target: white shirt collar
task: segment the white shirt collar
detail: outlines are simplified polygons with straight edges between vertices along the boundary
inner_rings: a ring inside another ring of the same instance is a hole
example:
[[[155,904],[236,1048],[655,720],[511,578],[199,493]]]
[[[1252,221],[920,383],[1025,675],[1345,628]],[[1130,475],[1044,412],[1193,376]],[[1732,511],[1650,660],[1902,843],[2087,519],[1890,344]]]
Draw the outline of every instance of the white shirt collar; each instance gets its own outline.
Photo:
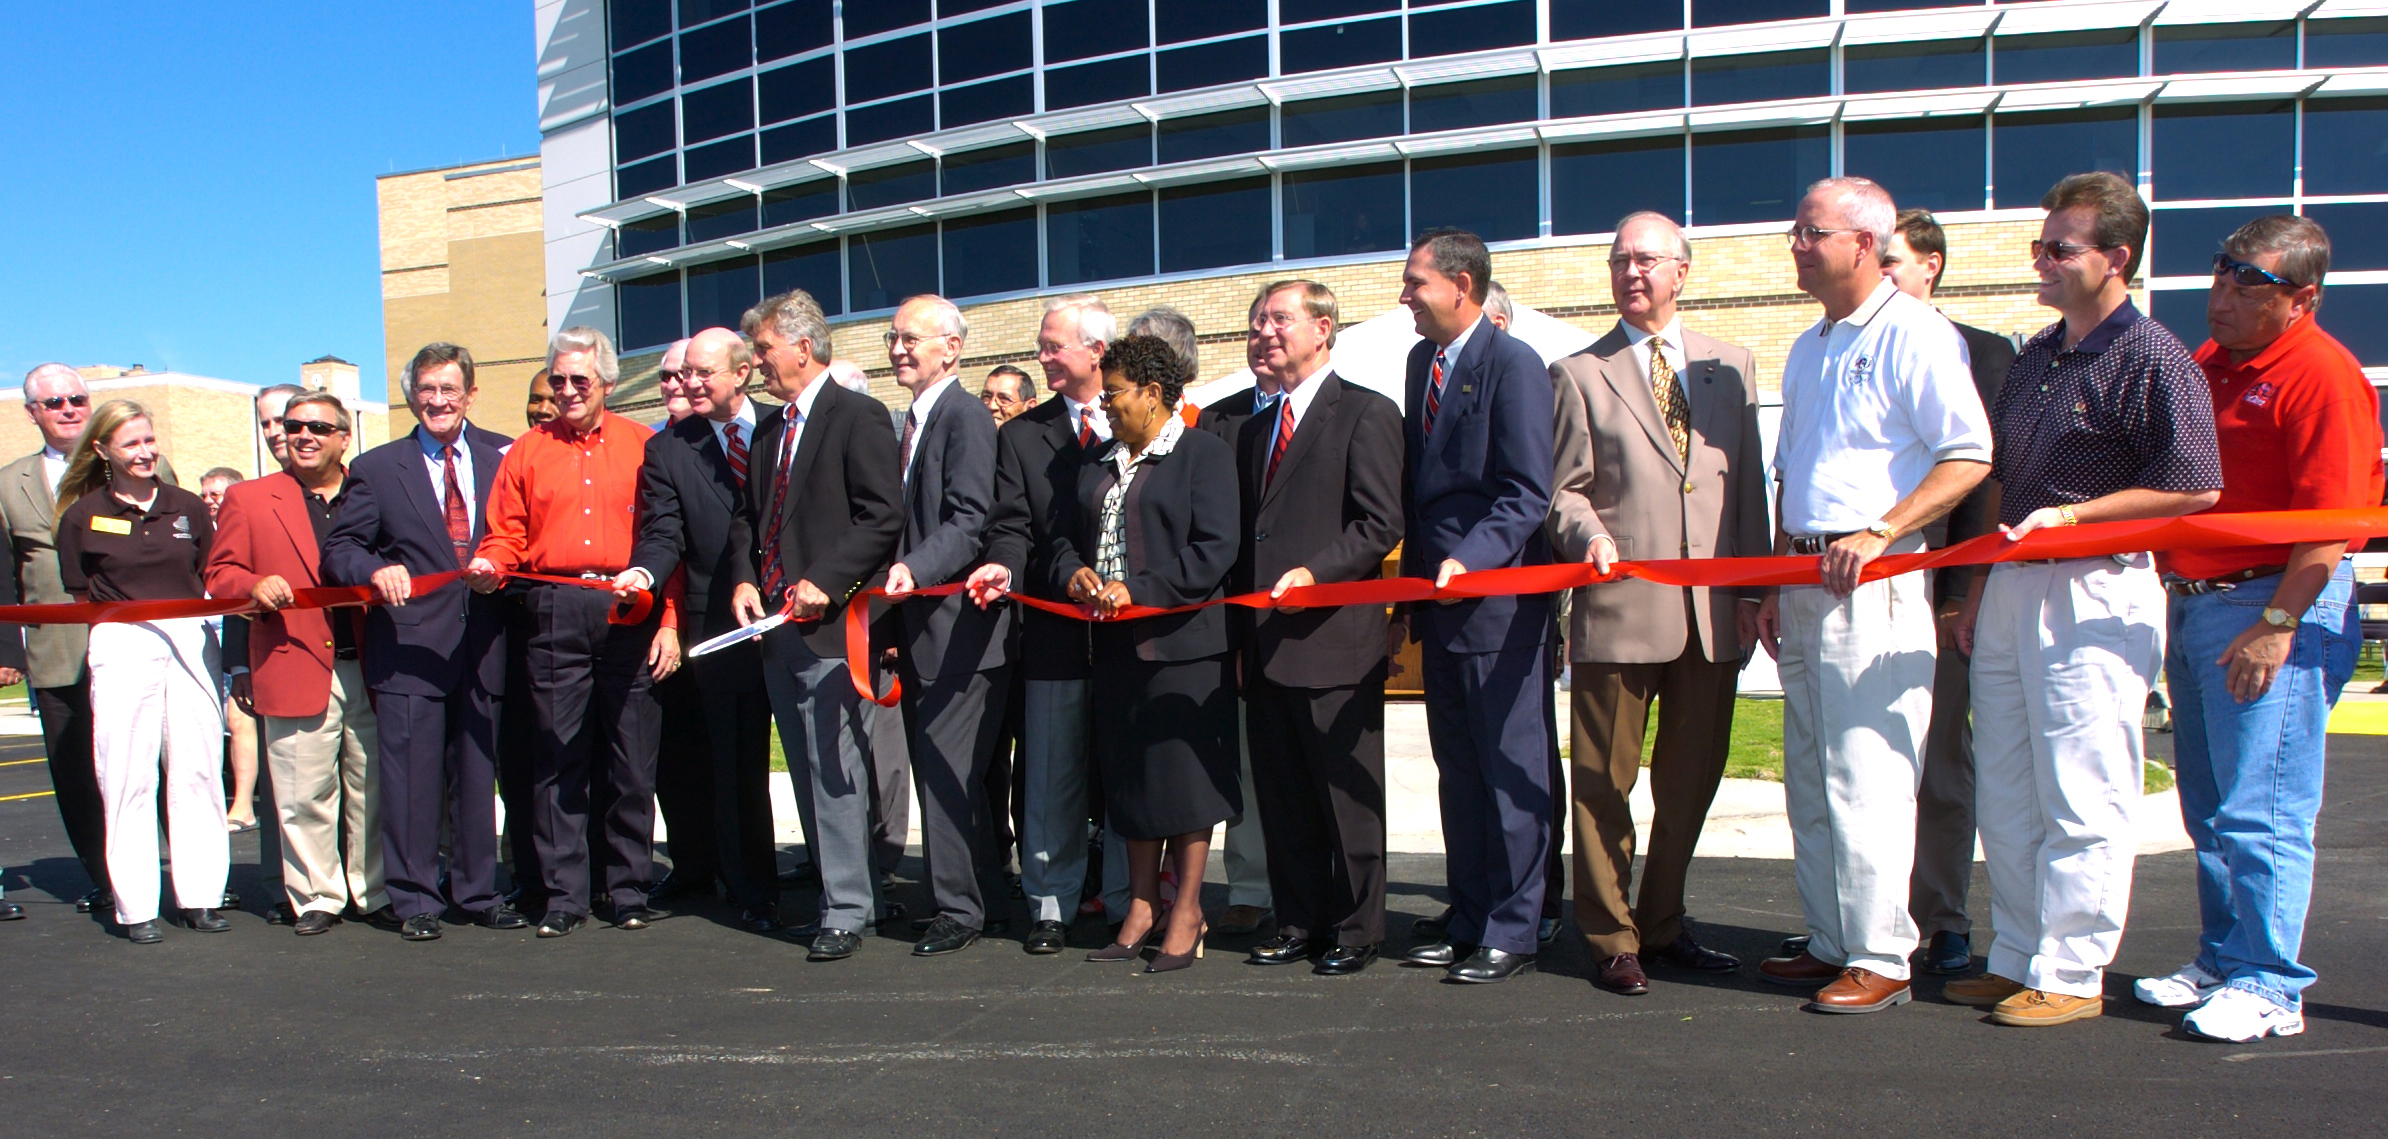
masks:
[[[728,423],[735,422],[743,425],[741,435],[751,449],[756,420],[755,403],[751,397],[742,398],[739,411],[728,421],[706,420],[716,437],[717,444],[727,451],[728,443],[726,430]]]
[[[1306,379],[1290,390],[1284,403],[1288,407],[1297,427],[1306,418],[1307,412],[1325,382],[1335,374],[1331,360],[1324,363]]]
[[[1097,440],[1109,440],[1112,436],[1108,418],[1097,404],[1082,404],[1064,395],[1062,397],[1069,419],[1068,428],[1074,436],[1079,426],[1083,412],[1092,409],[1091,428]]]
[[[1489,317],[1480,316],[1478,321],[1471,324],[1465,329],[1448,345],[1439,349],[1445,358],[1447,370],[1457,366],[1465,346],[1475,331],[1489,324]]]
[[[809,419],[825,385],[834,385],[837,381],[825,371],[804,388],[790,404],[794,409],[798,421]]]
[[[939,398],[958,382],[959,377],[956,373],[936,382],[914,399],[908,412],[916,426],[925,426],[926,420]]]
[[[1625,335],[1631,348],[1640,348],[1654,335],[1663,336],[1667,345],[1672,348],[1681,349],[1684,345],[1682,328],[1679,315],[1671,318],[1667,325],[1656,334],[1620,320],[1618,326]]]
[[[58,463],[66,463],[70,461],[67,454],[49,446],[45,443],[41,453],[45,460]]]
[[[1858,308],[1839,322],[1823,322],[1824,334],[1828,336],[1835,323],[1857,329],[1862,328],[1872,321],[1880,312],[1899,292],[1896,286],[1886,277]]]

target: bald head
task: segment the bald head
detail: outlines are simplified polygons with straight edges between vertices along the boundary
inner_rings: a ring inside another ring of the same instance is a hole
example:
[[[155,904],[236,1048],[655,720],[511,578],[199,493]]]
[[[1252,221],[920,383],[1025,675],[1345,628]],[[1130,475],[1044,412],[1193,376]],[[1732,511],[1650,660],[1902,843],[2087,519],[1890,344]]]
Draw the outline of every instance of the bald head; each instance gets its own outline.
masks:
[[[62,453],[70,451],[82,432],[90,411],[89,395],[81,377],[72,367],[59,363],[45,363],[31,370],[24,381],[23,393],[27,415],[41,431],[46,446]]]
[[[832,381],[849,390],[861,394],[869,394],[869,384],[868,377],[860,366],[848,360],[840,359],[829,363],[825,370]]]
[[[690,402],[692,413],[717,422],[726,422],[740,415],[752,369],[752,354],[740,333],[721,327],[705,329],[686,342],[681,388]]]

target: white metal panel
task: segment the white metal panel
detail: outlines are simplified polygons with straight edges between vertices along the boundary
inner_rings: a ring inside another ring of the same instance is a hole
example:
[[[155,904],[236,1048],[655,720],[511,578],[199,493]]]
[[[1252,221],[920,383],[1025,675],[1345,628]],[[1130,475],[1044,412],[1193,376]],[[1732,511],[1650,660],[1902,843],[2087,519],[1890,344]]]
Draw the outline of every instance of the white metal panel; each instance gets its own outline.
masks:
[[[1856,121],[1981,113],[1997,100],[1998,92],[1993,89],[1963,89],[1946,91],[1906,93],[1848,98],[1840,115],[1844,121]]]
[[[1269,102],[1268,96],[1255,84],[1136,101],[1132,106],[1148,117],[1157,120],[1263,105]]]
[[[1481,129],[1440,135],[1411,137],[1396,141],[1395,146],[1403,154],[1413,156],[1436,155],[1533,141],[1537,136],[1536,128],[1530,124],[1512,127]]]
[[[1442,82],[1532,73],[1539,69],[1537,54],[1530,49],[1493,55],[1399,65],[1393,69],[1403,81],[1411,86]]]
[[[2005,9],[1973,7],[1875,16],[1852,16],[1847,19],[1842,36],[1843,45],[1893,43],[1936,40],[1976,38],[1984,34],[2003,13]]]
[[[1691,33],[1687,38],[1687,51],[1694,58],[1823,47],[1830,46],[1839,30],[1839,21],[1807,21],[1795,23],[1733,27]]]
[[[2213,75],[2170,79],[2157,97],[2159,103],[2193,102],[2269,96],[2295,97],[2319,85],[2328,76],[2318,73],[2280,72],[2227,75]]]
[[[1841,101],[1837,98],[1768,104],[1761,104],[1691,112],[1690,123],[1694,130],[1724,126],[1743,126],[1796,125],[1829,122],[1838,111]]]
[[[1400,153],[1391,142],[1375,142],[1361,144],[1266,155],[1260,158],[1264,165],[1277,170],[1300,170],[1335,165],[1398,158]]]
[[[1556,71],[1602,66],[1615,66],[1683,58],[1685,41],[1680,34],[1588,42],[1544,49],[1537,53],[1545,71]]]
[[[2060,3],[2021,4],[2007,8],[1995,31],[1998,36],[2063,32],[2138,26],[2161,6],[2161,0],[2121,0],[2121,2],[2080,4]]]
[[[2316,5],[2316,0],[2169,0],[2155,18],[2157,25],[2174,25],[2281,21],[2293,19]]]
[[[1165,186],[1222,179],[1240,174],[1253,174],[1264,173],[1266,168],[1257,156],[1240,156],[1188,163],[1146,171],[1136,172],[1133,176],[1140,182],[1148,185]]]
[[[1124,125],[1145,121],[1145,116],[1132,105],[1122,105],[1067,111],[1020,120],[1015,124],[1018,128],[1041,139],[1055,135]]]
[[[2061,83],[2012,88],[2006,91],[1997,104],[1999,110],[2054,109],[2116,105],[2140,102],[2165,84],[2161,80],[2125,79],[2093,83]]]
[[[535,40],[539,46],[537,68],[539,128],[544,132],[560,129],[605,113],[609,108],[606,66],[606,34],[601,0],[559,0],[537,5],[534,10]]]
[[[1537,130],[1545,140],[1555,142],[1605,138],[1620,138],[1679,133],[1685,128],[1685,114],[1679,111],[1658,113],[1619,115],[1569,120],[1560,120],[1539,125]]]
[[[1281,103],[1291,100],[1360,93],[1391,89],[1400,86],[1399,78],[1390,67],[1360,72],[1281,80],[1259,84],[1260,88],[1272,102]]]

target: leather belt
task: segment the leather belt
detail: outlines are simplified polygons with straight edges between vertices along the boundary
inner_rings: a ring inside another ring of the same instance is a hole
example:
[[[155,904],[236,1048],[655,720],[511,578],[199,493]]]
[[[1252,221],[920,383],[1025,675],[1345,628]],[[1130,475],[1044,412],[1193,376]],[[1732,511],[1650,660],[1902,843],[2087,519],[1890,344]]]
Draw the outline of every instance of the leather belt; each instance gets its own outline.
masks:
[[[2269,565],[2256,567],[2210,578],[2192,579],[2170,574],[2164,575],[2163,584],[2168,593],[2182,596],[2233,591],[2239,584],[2264,577],[2285,573],[2286,565]]]
[[[1828,534],[1801,536],[1794,536],[1790,538],[1791,552],[1797,555],[1819,555],[1825,552],[1832,544],[1857,532],[1852,531]]]

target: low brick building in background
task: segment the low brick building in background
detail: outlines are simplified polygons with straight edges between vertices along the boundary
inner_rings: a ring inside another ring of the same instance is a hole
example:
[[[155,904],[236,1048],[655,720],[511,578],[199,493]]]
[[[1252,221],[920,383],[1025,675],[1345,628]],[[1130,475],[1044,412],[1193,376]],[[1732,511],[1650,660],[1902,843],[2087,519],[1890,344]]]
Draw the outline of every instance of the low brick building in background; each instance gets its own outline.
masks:
[[[473,419],[510,436],[522,430],[521,410],[530,378],[543,363],[547,337],[540,160],[514,158],[387,175],[376,179],[384,324],[384,368],[396,435],[415,426],[403,400],[402,379],[407,362],[426,343],[444,341],[465,345],[475,357],[477,395]]]
[[[254,398],[263,385],[176,372],[152,372],[137,364],[129,367],[102,365],[78,367],[95,402],[130,399],[150,410],[165,455],[185,484],[194,488],[200,473],[222,465],[252,477],[277,468],[266,451],[254,421]],[[352,416],[352,453],[389,439],[388,405],[361,399],[357,366],[327,355],[301,365],[296,382],[309,389],[331,391],[342,399]],[[11,459],[41,448],[40,433],[25,415],[0,411],[0,455]],[[0,401],[14,408],[23,404],[22,386],[0,389]]]

